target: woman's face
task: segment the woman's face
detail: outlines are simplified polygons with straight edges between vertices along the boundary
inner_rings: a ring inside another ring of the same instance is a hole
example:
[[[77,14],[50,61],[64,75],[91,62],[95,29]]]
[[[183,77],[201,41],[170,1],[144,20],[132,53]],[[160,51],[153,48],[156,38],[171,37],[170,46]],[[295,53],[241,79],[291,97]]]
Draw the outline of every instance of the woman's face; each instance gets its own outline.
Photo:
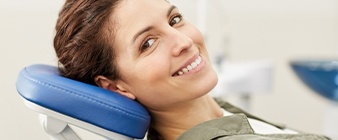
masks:
[[[115,47],[116,61],[121,79],[115,82],[127,92],[133,94],[137,100],[149,109],[158,110],[163,110],[200,97],[208,93],[217,84],[217,77],[211,66],[202,35],[197,28],[185,21],[177,8],[164,0],[124,0],[117,7],[113,16],[118,24],[116,34]]]

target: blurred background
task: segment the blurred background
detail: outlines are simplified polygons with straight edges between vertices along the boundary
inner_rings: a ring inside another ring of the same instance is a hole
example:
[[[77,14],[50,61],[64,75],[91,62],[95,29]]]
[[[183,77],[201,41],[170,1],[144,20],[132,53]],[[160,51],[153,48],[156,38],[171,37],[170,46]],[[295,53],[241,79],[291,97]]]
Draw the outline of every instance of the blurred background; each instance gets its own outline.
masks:
[[[256,115],[271,121],[284,123],[293,128],[306,132],[324,134],[338,140],[337,135],[333,134],[338,123],[331,118],[338,113],[338,105],[316,94],[301,82],[291,68],[289,63],[294,60],[305,59],[337,59],[338,55],[338,0],[197,0],[171,0],[171,2],[179,7],[185,18],[197,26],[205,36],[207,46],[215,67],[220,74],[220,82],[213,94],[219,97],[226,99]],[[0,58],[2,67],[0,73],[2,78],[0,86],[1,91],[0,112],[0,139],[18,140],[23,139],[35,140],[40,139],[49,139],[40,126],[38,120],[38,114],[25,106],[16,91],[15,86],[17,75],[22,68],[28,65],[40,63],[56,65],[57,60],[52,46],[54,31],[54,26],[57,18],[58,12],[64,1],[60,0],[1,0],[0,11]],[[253,75],[259,75],[258,79],[262,82],[252,87],[239,86],[244,83],[230,83],[239,78],[234,76],[229,69],[236,70],[238,75],[246,74],[249,79]],[[89,140],[96,137],[78,129],[84,138]],[[242,74],[238,72],[237,68],[243,70]]]

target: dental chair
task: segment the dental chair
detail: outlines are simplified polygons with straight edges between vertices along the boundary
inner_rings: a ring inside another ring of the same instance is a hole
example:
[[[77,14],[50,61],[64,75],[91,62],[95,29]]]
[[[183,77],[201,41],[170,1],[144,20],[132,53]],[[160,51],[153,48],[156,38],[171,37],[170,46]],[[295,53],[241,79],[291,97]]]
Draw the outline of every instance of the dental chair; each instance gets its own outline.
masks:
[[[121,95],[98,87],[73,80],[60,76],[57,67],[40,64],[36,64],[24,68],[20,72],[16,83],[16,87],[19,94],[23,99],[26,106],[38,112],[41,124],[47,134],[54,140],[82,140],[69,125],[72,125],[89,131],[99,135],[108,140],[126,140],[141,139],[144,137],[150,123],[150,117],[146,109],[141,105],[135,101]]]

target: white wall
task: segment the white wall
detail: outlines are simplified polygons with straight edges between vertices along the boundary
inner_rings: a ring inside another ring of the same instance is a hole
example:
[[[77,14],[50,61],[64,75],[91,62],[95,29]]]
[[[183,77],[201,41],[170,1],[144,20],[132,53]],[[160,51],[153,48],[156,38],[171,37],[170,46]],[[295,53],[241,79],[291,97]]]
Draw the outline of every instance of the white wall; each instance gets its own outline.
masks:
[[[292,127],[309,132],[322,133],[323,113],[328,104],[326,100],[320,98],[302,84],[295,76],[288,65],[289,61],[299,58],[336,58],[338,50],[337,18],[338,4],[337,0],[211,0],[207,0],[212,3],[221,3],[217,5],[209,5],[210,12],[209,17],[213,19],[207,23],[208,30],[213,32],[207,34],[207,40],[211,53],[221,49],[227,55],[227,60],[242,61],[257,59],[268,59],[274,61],[276,66],[273,91],[269,94],[264,94],[253,96],[251,107],[253,113],[270,120],[285,123]],[[56,58],[52,46],[52,42],[54,31],[54,26],[62,0],[2,0],[0,7],[0,49],[1,75],[3,79],[0,84],[1,94],[0,111],[0,139],[11,139],[15,140],[24,139],[34,140],[48,138],[38,124],[37,114],[24,106],[15,89],[15,82],[19,70],[25,66],[36,63],[56,64]],[[196,9],[194,4],[197,0],[171,0],[182,8],[183,14],[195,24],[197,20],[194,14]],[[92,136],[85,135],[85,139],[93,139]],[[210,28],[216,25],[224,28]],[[222,49],[210,46],[221,46]],[[219,6],[222,10],[216,10]],[[213,31],[225,31],[223,33]]]
[[[57,14],[62,1],[56,0],[9,0],[7,1],[1,0],[0,9],[0,46],[1,78],[2,78],[0,86],[1,92],[0,111],[0,139],[6,140],[20,140],[24,139],[31,140],[38,140],[49,139],[44,133],[38,122],[37,113],[34,112],[26,107],[17,93],[15,87],[16,78],[21,68],[28,65],[36,63],[42,63],[55,64],[55,57],[52,46],[52,37]]]

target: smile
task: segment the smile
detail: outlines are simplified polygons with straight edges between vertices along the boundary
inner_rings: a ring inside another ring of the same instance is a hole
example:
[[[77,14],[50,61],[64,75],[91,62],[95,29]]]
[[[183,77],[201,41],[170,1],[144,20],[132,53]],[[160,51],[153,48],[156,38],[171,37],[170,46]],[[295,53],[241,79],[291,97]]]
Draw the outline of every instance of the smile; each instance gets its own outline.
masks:
[[[180,70],[176,72],[173,76],[180,76],[185,74],[189,72],[190,71],[194,70],[201,62],[202,61],[201,56],[198,56],[197,59],[190,64],[186,66]]]

